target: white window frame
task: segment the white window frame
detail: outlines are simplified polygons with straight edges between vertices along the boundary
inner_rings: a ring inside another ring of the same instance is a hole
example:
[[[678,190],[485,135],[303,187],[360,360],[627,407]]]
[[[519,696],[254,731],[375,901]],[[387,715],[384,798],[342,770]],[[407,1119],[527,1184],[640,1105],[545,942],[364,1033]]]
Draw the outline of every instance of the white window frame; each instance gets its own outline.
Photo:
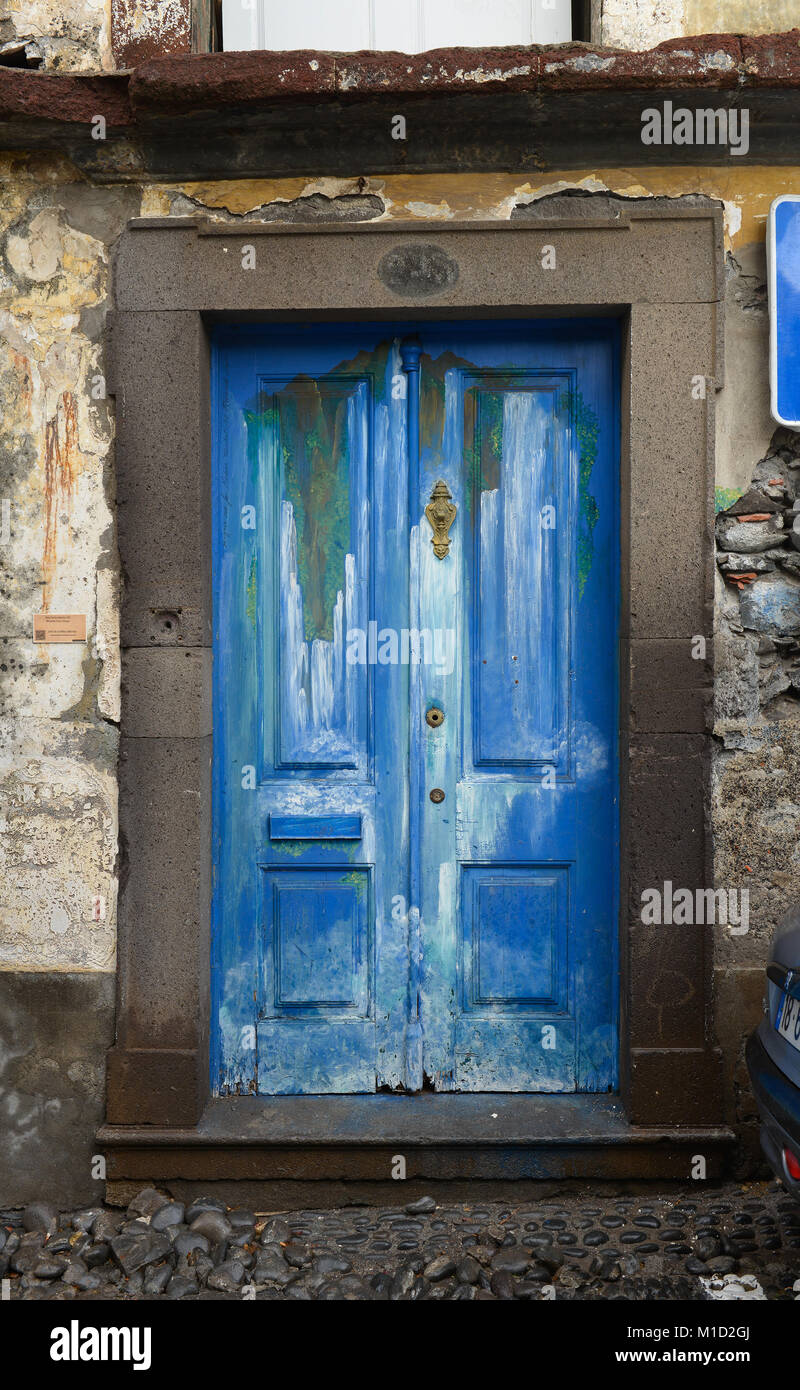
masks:
[[[306,49],[352,51],[347,36],[358,29],[357,49],[392,49],[415,54],[435,47],[477,47],[567,43],[572,37],[572,0],[527,0],[516,16],[508,15],[504,26],[498,0],[485,0],[481,20],[492,20],[488,27],[495,37],[475,39],[475,5],[467,0],[447,0],[446,40],[442,39],[443,0],[288,0],[227,0],[223,0],[223,50],[228,51]]]

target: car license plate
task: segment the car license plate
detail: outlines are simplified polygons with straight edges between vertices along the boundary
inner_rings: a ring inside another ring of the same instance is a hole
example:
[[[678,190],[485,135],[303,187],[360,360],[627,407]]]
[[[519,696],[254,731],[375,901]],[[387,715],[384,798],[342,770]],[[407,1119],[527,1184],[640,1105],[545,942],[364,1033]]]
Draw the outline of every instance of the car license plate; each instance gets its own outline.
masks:
[[[775,1023],[776,1032],[800,1052],[800,1001],[792,997],[784,990],[780,1003]]]

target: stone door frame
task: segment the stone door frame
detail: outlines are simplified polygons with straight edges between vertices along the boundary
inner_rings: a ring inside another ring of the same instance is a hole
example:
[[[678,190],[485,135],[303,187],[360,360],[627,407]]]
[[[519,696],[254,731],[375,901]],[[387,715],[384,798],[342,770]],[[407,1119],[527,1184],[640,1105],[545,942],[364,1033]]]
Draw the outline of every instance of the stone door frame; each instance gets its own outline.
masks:
[[[599,195],[531,204],[506,222],[382,222],[347,225],[220,223],[176,218],[131,221],[119,244],[115,268],[115,308],[109,323],[109,390],[116,397],[118,530],[124,587],[122,618],[123,697],[120,764],[120,877],[117,1036],[109,1055],[107,1123],[101,1135],[112,1148],[126,1136],[199,1133],[210,1102],[208,1055],[211,885],[212,638],[210,488],[209,328],[216,321],[616,316],[622,327],[620,423],[621,551],[620,653],[621,899],[621,1102],[627,1127],[719,1126],[721,1115],[720,1056],[713,1042],[710,927],[644,928],[638,919],[642,888],[667,881],[693,888],[710,884],[708,713],[713,625],[713,479],[715,391],[722,385],[723,242],[721,205],[707,200],[618,200]],[[691,656],[696,636],[706,638],[707,660]],[[555,248],[555,269],[542,264],[544,246]],[[706,380],[705,399],[691,388]]]

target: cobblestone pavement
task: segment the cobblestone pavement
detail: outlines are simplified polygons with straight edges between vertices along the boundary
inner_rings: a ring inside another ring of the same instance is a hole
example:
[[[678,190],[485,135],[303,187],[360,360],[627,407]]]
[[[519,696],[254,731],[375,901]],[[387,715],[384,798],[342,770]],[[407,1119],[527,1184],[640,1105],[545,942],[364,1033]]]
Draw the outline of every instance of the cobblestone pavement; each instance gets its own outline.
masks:
[[[359,1207],[266,1214],[227,1208],[215,1198],[200,1198],[187,1207],[149,1188],[139,1193],[126,1211],[99,1206],[59,1215],[43,1202],[0,1217],[0,1272],[11,1299],[177,1299],[252,1298],[272,1300],[563,1299],[702,1299],[727,1294],[793,1300],[800,1289],[800,1209],[776,1183],[748,1183],[625,1196],[594,1192],[513,1205],[491,1202],[437,1205],[432,1195],[402,1207]]]

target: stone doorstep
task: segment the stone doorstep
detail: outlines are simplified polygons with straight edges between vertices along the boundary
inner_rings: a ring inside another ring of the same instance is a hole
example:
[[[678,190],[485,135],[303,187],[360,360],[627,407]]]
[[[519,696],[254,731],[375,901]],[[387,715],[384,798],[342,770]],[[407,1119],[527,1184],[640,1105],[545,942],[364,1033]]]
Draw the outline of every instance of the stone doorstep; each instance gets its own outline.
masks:
[[[144,1182],[171,1183],[245,1182],[263,1187],[268,1201],[270,1186],[302,1183],[305,1193],[320,1183],[374,1185],[377,1201],[384,1201],[396,1156],[404,1157],[408,1182],[491,1182],[565,1179],[597,1180],[687,1179],[695,1154],[705,1157],[707,1178],[721,1177],[736,1136],[727,1127],[636,1127],[628,1124],[618,1098],[610,1096],[427,1095],[410,1097],[389,1096],[237,1098],[210,1101],[196,1129],[104,1125],[96,1138],[107,1159],[108,1201],[116,1187]]]

